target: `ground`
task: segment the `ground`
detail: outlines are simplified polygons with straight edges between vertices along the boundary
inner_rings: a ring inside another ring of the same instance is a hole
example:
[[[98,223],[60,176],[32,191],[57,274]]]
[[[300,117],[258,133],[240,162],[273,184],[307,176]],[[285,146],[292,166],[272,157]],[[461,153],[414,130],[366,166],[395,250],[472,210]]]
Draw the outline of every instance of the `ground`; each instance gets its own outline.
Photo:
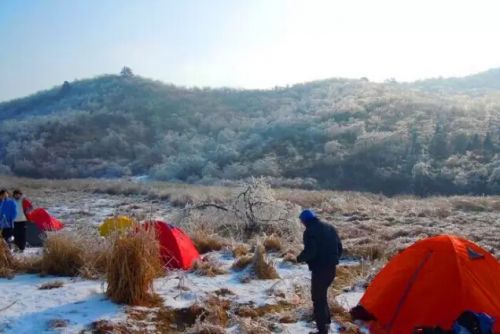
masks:
[[[236,259],[231,249],[235,244],[244,243],[255,246],[263,236],[258,235],[248,239],[238,239],[238,235],[223,236],[227,243],[218,250],[204,254],[205,261],[221,269],[222,274],[211,277],[195,272],[170,271],[166,276],[155,279],[154,290],[163,300],[162,304],[151,308],[126,306],[114,304],[105,297],[106,284],[104,279],[89,279],[18,274],[12,279],[0,279],[0,333],[176,333],[187,332],[219,333],[221,329],[227,333],[305,333],[313,328],[309,298],[309,273],[306,266],[287,262],[300,247],[300,226],[293,219],[300,208],[314,208],[323,219],[335,225],[344,242],[346,256],[343,260],[330,299],[337,314],[337,325],[345,321],[345,311],[356,304],[361,297],[364,286],[392,255],[419,239],[442,233],[457,234],[477,242],[498,257],[500,249],[500,199],[496,197],[438,197],[423,199],[408,197],[391,198],[370,194],[275,189],[272,194],[258,197],[272,200],[264,209],[272,212],[286,209],[289,216],[276,220],[276,224],[268,226],[273,234],[286,230],[288,234],[280,235],[283,250],[269,253],[265,257],[276,268],[280,278],[271,280],[249,279],[248,269],[237,271],[230,269]],[[194,236],[203,232],[208,238],[236,224],[237,212],[233,216],[216,208],[198,211],[197,205],[210,203],[230,210],[238,210],[238,202],[231,199],[242,193],[239,188],[204,187],[164,184],[139,184],[135,182],[82,180],[56,181],[0,178],[1,182],[9,187],[21,187],[37,206],[44,207],[67,225],[65,229],[83,233],[93,230],[107,217],[117,214],[127,214],[139,219],[164,219],[178,224]],[[31,257],[41,249],[31,249],[20,257]],[[218,306],[222,311],[215,320],[212,313]],[[217,324],[219,332],[205,328],[211,324]]]

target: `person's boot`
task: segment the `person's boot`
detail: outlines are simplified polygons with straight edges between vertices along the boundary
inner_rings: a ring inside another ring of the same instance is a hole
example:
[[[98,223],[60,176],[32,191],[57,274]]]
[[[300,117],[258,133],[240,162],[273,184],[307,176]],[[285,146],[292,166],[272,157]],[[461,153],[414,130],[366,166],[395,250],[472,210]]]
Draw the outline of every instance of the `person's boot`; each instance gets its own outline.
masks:
[[[318,326],[317,325],[318,330],[316,331],[311,332],[308,334],[327,334],[329,333],[330,325],[326,324],[328,325]]]

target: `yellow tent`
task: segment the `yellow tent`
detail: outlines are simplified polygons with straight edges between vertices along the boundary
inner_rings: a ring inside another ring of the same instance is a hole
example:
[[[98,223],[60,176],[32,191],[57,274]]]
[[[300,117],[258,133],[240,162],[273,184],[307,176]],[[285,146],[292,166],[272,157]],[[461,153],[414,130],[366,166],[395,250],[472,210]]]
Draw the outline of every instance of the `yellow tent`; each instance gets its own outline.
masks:
[[[128,216],[119,215],[121,216],[118,216],[107,218],[104,221],[99,227],[99,231],[100,235],[106,237],[116,232],[121,233],[125,232],[129,230],[136,224],[135,220]]]

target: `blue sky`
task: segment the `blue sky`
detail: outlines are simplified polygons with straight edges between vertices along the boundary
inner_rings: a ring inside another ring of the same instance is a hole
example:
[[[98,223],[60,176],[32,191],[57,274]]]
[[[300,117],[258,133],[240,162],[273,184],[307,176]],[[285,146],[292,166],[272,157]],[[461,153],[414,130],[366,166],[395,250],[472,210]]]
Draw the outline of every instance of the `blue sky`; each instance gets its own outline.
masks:
[[[378,81],[390,78],[406,81],[438,76],[458,76],[500,66],[500,45],[498,41],[500,6],[497,1],[423,0],[418,1],[388,0],[200,0],[159,1],[138,0],[0,0],[0,101],[22,96],[60,84],[65,80],[83,79],[105,73],[116,73],[126,64],[137,74],[175,84],[190,86],[227,86],[243,88],[264,88],[330,77],[366,77]]]

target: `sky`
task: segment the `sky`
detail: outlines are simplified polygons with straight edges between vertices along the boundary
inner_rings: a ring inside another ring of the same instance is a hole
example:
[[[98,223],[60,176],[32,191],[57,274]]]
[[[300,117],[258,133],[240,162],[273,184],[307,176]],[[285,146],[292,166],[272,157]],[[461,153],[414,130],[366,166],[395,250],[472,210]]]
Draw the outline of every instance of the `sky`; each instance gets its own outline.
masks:
[[[490,0],[222,0],[0,0],[0,101],[23,96],[73,80],[87,78],[107,73],[118,73],[123,66],[128,66],[138,75],[184,86],[252,88],[266,88],[332,77],[367,78],[376,82],[392,78],[401,81],[410,81],[433,77],[463,76],[500,66],[500,44],[497,37],[500,32],[500,0]]]

